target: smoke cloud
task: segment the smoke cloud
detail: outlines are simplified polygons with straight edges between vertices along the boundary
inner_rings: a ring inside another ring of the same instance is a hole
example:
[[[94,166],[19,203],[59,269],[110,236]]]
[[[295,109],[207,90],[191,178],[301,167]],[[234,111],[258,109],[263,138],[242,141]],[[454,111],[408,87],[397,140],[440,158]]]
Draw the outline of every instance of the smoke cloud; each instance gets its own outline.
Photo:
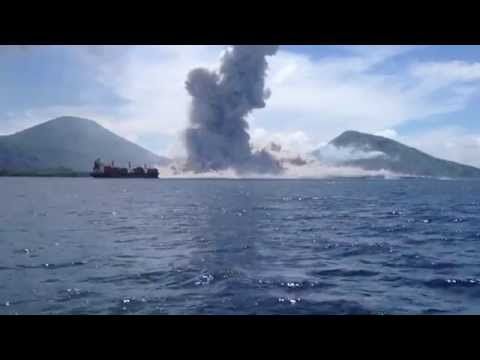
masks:
[[[238,45],[227,49],[223,57],[219,71],[215,72],[200,68],[192,70],[188,75],[186,86],[187,90],[192,97],[192,102],[190,116],[190,125],[184,134],[187,153],[187,170],[199,173],[229,169],[233,169],[239,173],[277,174],[283,171],[281,164],[267,150],[253,151],[250,142],[250,138],[246,116],[254,110],[264,108],[270,92],[265,86],[265,78],[268,65],[265,57],[275,55],[278,49],[277,45]]]

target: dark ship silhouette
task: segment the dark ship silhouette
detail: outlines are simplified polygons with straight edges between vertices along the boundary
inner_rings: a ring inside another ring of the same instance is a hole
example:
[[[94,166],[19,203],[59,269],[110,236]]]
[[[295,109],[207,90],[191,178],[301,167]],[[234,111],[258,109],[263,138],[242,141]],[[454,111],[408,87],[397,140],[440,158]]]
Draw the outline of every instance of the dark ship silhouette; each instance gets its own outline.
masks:
[[[94,163],[93,171],[89,174],[95,178],[158,178],[159,174],[158,170],[154,168],[147,168],[147,166],[141,167],[136,167],[131,170],[131,165],[129,162],[129,168],[114,167],[114,162],[112,161],[111,165],[104,165],[99,158]]]

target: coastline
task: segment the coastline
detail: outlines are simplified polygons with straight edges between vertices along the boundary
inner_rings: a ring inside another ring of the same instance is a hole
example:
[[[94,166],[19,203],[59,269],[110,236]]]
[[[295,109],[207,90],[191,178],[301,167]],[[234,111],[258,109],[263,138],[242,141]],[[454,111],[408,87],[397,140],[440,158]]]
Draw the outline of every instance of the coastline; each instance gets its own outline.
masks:
[[[0,177],[58,177],[75,178],[79,177],[84,178],[90,176],[88,172],[82,173],[84,172],[45,172],[37,171],[39,172],[29,171],[0,171]]]

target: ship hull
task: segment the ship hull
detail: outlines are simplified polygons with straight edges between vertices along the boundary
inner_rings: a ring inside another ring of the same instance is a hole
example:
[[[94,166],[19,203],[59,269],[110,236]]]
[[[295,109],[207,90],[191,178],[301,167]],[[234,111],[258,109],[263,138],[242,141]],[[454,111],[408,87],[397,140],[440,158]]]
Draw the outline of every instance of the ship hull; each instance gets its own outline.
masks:
[[[151,174],[153,175],[147,174],[143,174],[145,175],[140,174],[136,174],[118,175],[98,173],[91,173],[90,176],[94,178],[120,178],[124,179],[139,178],[147,178],[151,179],[154,178],[158,178],[158,174]]]

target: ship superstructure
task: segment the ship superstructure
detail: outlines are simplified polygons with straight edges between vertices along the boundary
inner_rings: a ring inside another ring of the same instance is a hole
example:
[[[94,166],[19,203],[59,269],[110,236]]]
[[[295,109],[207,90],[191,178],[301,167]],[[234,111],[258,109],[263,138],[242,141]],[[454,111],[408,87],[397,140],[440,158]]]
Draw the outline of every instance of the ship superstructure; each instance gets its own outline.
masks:
[[[132,168],[130,162],[128,168],[116,167],[113,160],[110,165],[104,165],[99,157],[94,163],[93,170],[91,173],[91,176],[97,178],[158,178],[159,174],[158,170],[155,168],[150,168],[145,165],[142,167],[137,166],[137,167]]]

